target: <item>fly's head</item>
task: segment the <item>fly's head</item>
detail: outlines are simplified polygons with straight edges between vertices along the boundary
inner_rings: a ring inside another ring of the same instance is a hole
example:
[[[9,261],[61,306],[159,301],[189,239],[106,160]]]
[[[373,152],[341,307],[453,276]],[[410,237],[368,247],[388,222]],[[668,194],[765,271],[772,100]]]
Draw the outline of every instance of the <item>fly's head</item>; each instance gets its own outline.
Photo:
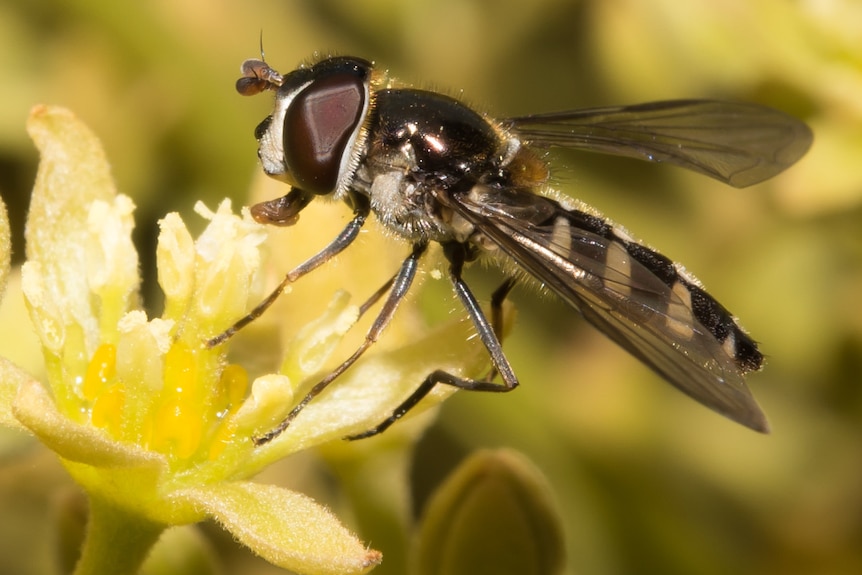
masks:
[[[283,76],[261,60],[248,60],[242,64],[243,77],[237,81],[236,88],[241,95],[253,95],[269,89],[275,91],[274,111],[255,130],[255,136],[259,143],[258,155],[265,173],[292,186],[291,192],[281,198],[255,206],[252,212],[258,222],[289,226],[297,221],[299,212],[317,195],[340,199],[344,197],[360,162],[373,98],[372,77],[373,65],[366,60],[354,57],[331,57],[306,67],[302,67]]]

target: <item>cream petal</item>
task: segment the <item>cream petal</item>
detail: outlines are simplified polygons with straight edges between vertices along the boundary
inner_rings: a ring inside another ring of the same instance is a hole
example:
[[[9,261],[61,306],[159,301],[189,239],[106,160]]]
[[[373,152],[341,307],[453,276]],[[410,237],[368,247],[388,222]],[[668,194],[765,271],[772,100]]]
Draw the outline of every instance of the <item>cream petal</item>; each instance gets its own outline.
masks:
[[[235,482],[178,490],[172,495],[182,506],[190,502],[203,509],[237,538],[242,543],[271,563],[304,575],[344,575],[365,573],[381,562],[381,553],[368,548],[340,523],[331,512],[305,495],[273,486],[249,482]]]

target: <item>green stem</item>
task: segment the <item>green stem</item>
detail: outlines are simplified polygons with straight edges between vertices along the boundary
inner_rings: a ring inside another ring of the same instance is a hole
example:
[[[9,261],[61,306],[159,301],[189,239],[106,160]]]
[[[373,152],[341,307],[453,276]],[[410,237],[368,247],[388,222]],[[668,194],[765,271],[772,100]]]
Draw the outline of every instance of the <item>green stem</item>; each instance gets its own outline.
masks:
[[[133,574],[137,572],[166,526],[162,524],[153,522],[137,514],[129,512],[102,498],[91,496],[87,531],[80,558],[73,575],[86,575]]]

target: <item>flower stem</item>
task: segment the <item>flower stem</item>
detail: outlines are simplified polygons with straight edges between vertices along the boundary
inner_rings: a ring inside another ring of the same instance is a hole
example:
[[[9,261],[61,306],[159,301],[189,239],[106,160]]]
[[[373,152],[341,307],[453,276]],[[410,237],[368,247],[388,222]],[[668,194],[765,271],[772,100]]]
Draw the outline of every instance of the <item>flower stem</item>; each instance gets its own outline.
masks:
[[[163,524],[153,522],[138,514],[133,513],[119,507],[105,499],[91,495],[87,531],[79,561],[73,575],[132,574],[136,573],[165,528]]]

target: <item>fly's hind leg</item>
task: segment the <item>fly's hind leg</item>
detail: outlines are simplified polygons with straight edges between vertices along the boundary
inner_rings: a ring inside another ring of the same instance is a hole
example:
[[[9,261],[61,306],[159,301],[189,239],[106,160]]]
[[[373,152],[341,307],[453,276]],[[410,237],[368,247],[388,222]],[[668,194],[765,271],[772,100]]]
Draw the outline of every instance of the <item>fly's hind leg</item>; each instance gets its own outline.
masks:
[[[453,243],[444,244],[444,253],[450,263],[449,273],[455,292],[467,311],[491,359],[492,369],[487,379],[463,378],[441,370],[434,371],[395,409],[389,417],[376,426],[364,432],[346,437],[349,440],[363,439],[383,432],[412,409],[438,384],[447,385],[469,391],[498,392],[508,392],[518,386],[518,380],[503,352],[500,340],[500,332],[502,328],[502,304],[515,282],[514,278],[507,279],[492,295],[492,321],[490,322],[481,309],[474,295],[462,278],[462,272],[467,250],[463,244]],[[495,383],[492,379],[498,374],[502,377],[502,383]]]
[[[491,322],[494,333],[502,345],[503,335],[504,320],[503,305],[508,295],[516,284],[516,279],[513,277],[509,277],[502,282],[500,286],[492,293],[491,302]],[[492,366],[485,378],[487,380],[493,380],[498,374],[496,366],[492,361]]]

